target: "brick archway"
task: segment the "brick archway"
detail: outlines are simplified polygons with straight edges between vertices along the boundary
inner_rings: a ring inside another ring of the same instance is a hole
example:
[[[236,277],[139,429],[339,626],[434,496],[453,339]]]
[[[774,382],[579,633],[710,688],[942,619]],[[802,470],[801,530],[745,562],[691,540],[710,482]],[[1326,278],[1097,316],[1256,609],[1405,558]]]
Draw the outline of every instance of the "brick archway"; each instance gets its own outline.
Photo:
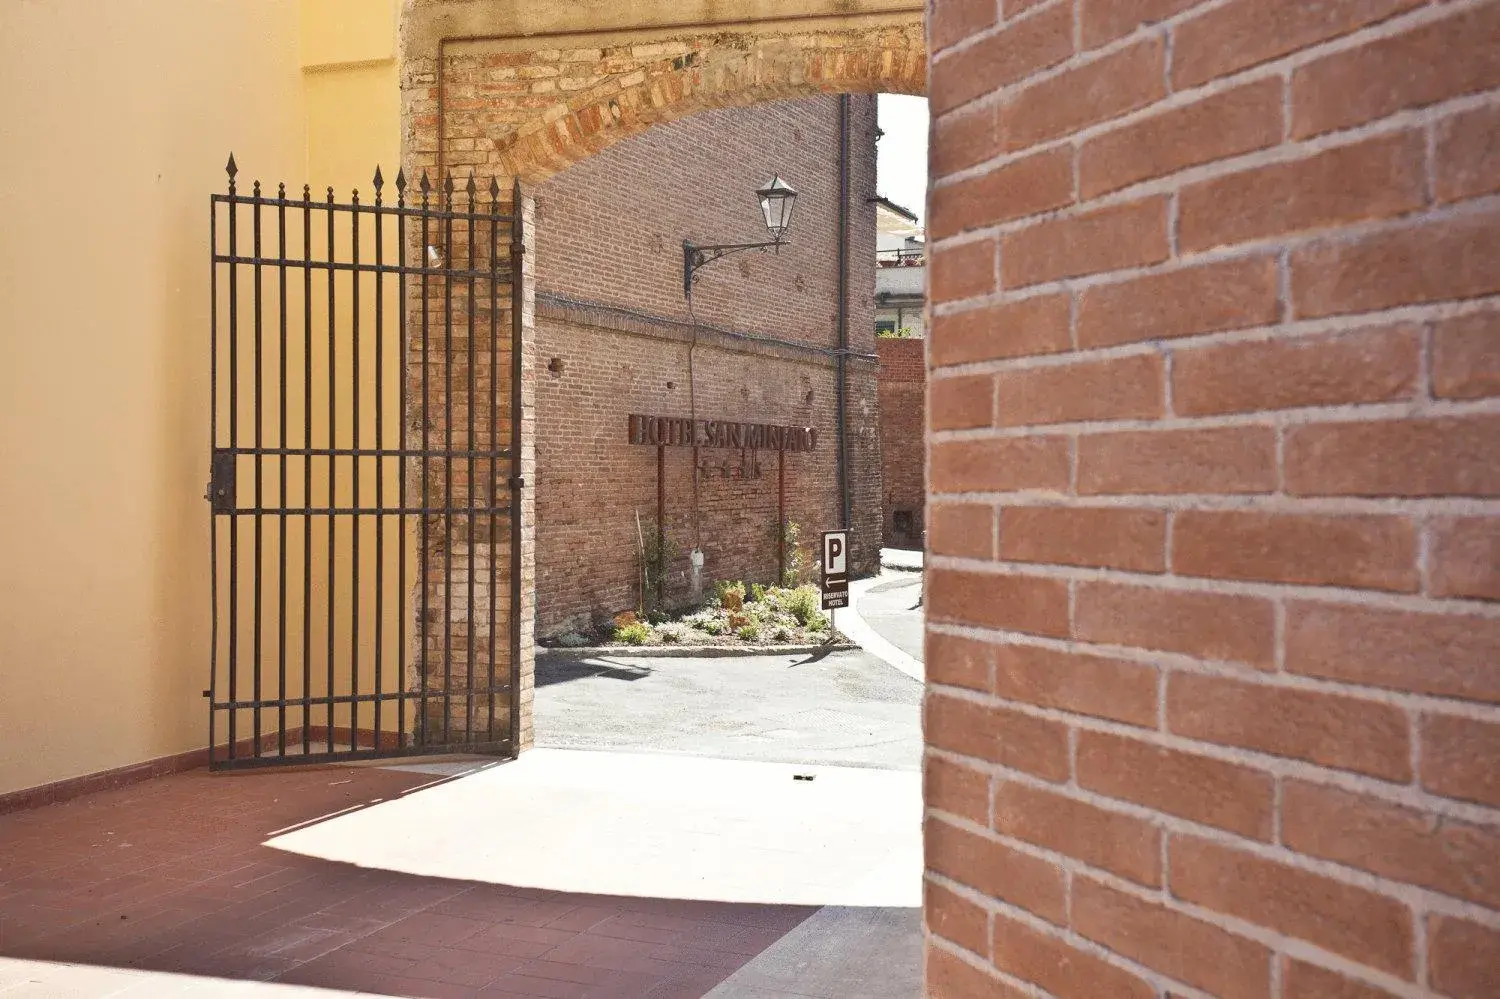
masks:
[[[822,94],[883,92],[924,95],[928,73],[922,9],[898,9],[907,0],[829,0],[831,17],[792,15],[720,25],[708,16],[681,27],[608,26],[617,13],[584,2],[587,34],[569,26],[567,9],[549,7],[532,33],[500,4],[410,0],[402,22],[402,127],[404,167],[413,178],[428,172],[441,187],[441,175],[519,178],[529,189],[570,166],[648,128],[705,111]],[[534,662],[536,500],[530,487],[521,495],[521,565],[518,738],[522,748],[531,745]],[[523,482],[536,482],[535,314],[533,209],[528,198],[520,213],[528,220],[522,323],[520,462]],[[406,416],[416,438],[435,432],[414,407]],[[442,562],[435,579],[450,571],[436,547],[423,556]],[[808,0],[775,0],[767,7],[805,5]],[[454,252],[462,253],[463,232],[455,232]],[[646,17],[647,4],[623,17]],[[502,399],[509,397],[509,384],[495,385]],[[463,358],[452,362],[462,382]],[[476,433],[489,433],[481,414]],[[482,561],[490,556],[477,549],[472,558]],[[499,301],[508,318],[511,303]]]
[[[415,170],[457,170],[517,177],[532,185],[646,128],[707,110],[828,93],[890,93],[926,95],[926,42],[920,17],[893,18],[885,15],[857,27],[822,26],[793,30],[758,27],[727,31],[563,39],[463,39],[444,45],[442,55],[410,58],[404,80],[406,159]]]

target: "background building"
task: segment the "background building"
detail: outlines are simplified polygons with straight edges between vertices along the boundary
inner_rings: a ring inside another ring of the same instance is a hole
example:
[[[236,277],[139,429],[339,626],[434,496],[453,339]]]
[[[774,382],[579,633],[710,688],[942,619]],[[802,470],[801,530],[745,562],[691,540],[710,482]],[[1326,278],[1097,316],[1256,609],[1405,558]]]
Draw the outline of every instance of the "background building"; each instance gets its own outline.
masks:
[[[925,529],[925,380],[925,299],[927,272],[924,232],[914,212],[881,197],[875,201],[877,224],[875,315],[879,367],[880,433],[881,437],[883,542],[888,547],[922,549]]]
[[[815,427],[819,435],[814,451],[785,455],[785,511],[800,529],[812,564],[819,532],[840,527],[838,358],[841,315],[847,326],[847,422],[851,507],[867,523],[864,563],[872,563],[881,493],[876,416],[872,289],[875,279],[875,97],[862,95],[779,102],[704,113],[652,129],[561,172],[537,191],[538,238],[537,627],[541,636],[598,622],[640,602],[642,544],[654,553],[658,503],[658,448],[627,443],[627,419],[635,414]],[[772,582],[778,576],[778,452],[701,449],[695,489],[692,448],[668,447],[662,455],[669,602],[689,597],[691,550],[704,551],[703,578]],[[724,258],[698,272],[691,307],[683,295],[683,244],[758,242],[768,238],[754,191],[775,173],[799,191],[788,244],[775,253],[751,251]],[[848,104],[847,211],[839,212],[841,106]],[[846,309],[839,309],[841,239],[847,249]]]
[[[884,198],[875,201],[877,234],[875,290],[876,313],[875,318],[877,332],[883,335],[900,334],[923,336],[925,331],[924,315],[926,271],[925,238],[916,214]]]

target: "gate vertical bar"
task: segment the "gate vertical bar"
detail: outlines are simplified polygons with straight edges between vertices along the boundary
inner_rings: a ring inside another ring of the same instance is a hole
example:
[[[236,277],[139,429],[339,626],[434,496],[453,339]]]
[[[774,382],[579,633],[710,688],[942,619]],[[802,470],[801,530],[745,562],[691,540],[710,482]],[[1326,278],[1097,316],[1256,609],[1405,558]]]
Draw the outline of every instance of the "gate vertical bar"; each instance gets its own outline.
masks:
[[[474,325],[475,292],[476,186],[472,170],[466,189],[468,218],[465,225],[467,277],[466,321],[467,333],[467,393],[466,404],[467,428],[466,449],[467,453],[466,522],[468,539],[466,616],[467,620],[465,721],[465,741],[473,741],[475,640],[476,630],[475,586],[476,558],[474,523],[475,514],[476,434],[475,407],[476,395]]]
[[[253,286],[254,372],[253,405],[255,424],[253,439],[256,453],[254,457],[255,509],[253,524],[254,571],[253,576],[253,638],[252,642],[254,691],[252,715],[254,731],[253,756],[261,756],[262,717],[263,573],[263,458],[262,454],[264,421],[263,404],[263,376],[264,370],[262,312],[262,201],[260,180],[253,182],[252,218],[254,263],[252,270]]]
[[[398,460],[399,528],[397,629],[398,679],[399,686],[397,747],[402,749],[406,744],[406,696],[408,692],[404,668],[407,653],[406,638],[407,603],[407,504],[408,500],[406,423],[409,391],[407,372],[410,366],[406,269],[405,189],[406,181],[403,168],[399,168],[395,183],[397,191],[397,227],[399,353],[399,419],[398,446],[402,452]]]
[[[419,680],[421,695],[421,731],[424,744],[431,744],[431,722],[429,702],[429,649],[430,527],[428,510],[430,506],[430,470],[429,453],[431,448],[430,377],[430,300],[429,272],[431,260],[430,203],[431,184],[425,169],[420,182],[422,196],[421,301],[422,350],[421,369],[422,412],[421,426],[422,440],[420,457],[421,469],[422,510],[419,523],[420,535],[419,586],[420,590],[419,645]]]
[[[251,225],[254,230],[255,264],[252,274],[255,290],[255,572],[254,618],[255,636],[251,646],[254,657],[255,693],[251,716],[255,721],[255,743],[251,750],[258,757],[261,753],[261,695],[263,679],[260,672],[265,627],[261,610],[266,580],[262,578],[266,562],[264,551],[264,485],[266,481],[266,461],[260,451],[266,446],[266,408],[264,404],[264,376],[266,372],[266,340],[261,329],[261,183],[257,180],[251,190],[254,194],[251,211]]]
[[[279,429],[277,440],[282,452],[279,459],[279,478],[278,588],[278,755],[286,755],[287,648],[287,549],[286,544],[288,493],[287,483],[288,465],[288,416],[287,393],[288,367],[287,302],[285,185],[281,182],[278,186],[277,205],[278,245],[279,391],[278,397]]]
[[[376,520],[375,550],[374,661],[374,719],[373,724],[375,748],[380,748],[382,728],[382,675],[384,636],[383,628],[385,595],[383,586],[385,518],[384,510],[385,442],[383,414],[385,403],[384,391],[383,232],[384,227],[381,212],[383,179],[378,165],[373,179],[375,211],[373,215],[375,263],[375,389],[374,393],[376,466],[375,494]]]
[[[490,549],[489,567],[488,618],[489,651],[486,742],[495,739],[495,695],[498,633],[497,606],[498,558],[496,552],[496,540],[498,536],[497,491],[500,471],[497,458],[499,452],[500,432],[498,413],[498,390],[500,375],[498,355],[498,305],[497,286],[499,269],[497,237],[500,209],[500,188],[497,180],[492,176],[490,186],[489,253],[488,257],[490,372],[489,464],[486,491],[488,508],[487,533]]]
[[[510,742],[512,754],[519,753],[521,738],[520,724],[521,564],[522,520],[522,399],[522,379],[524,215],[520,179],[513,180],[511,262],[511,431],[509,445],[511,464],[510,489],[510,634],[511,656],[509,674]]]
[[[350,737],[350,749],[359,749],[359,657],[360,643],[359,620],[361,580],[359,573],[360,536],[361,522],[359,485],[362,460],[360,454],[360,360],[359,329],[360,309],[359,230],[360,208],[357,188],[351,196],[351,345],[352,393],[351,446],[353,450],[351,476],[351,560]]]
[[[442,279],[444,302],[444,429],[445,451],[443,466],[445,479],[443,524],[444,538],[444,634],[443,745],[451,744],[452,678],[452,525],[453,499],[452,368],[453,364],[452,335],[452,281],[453,183],[450,175],[443,178],[443,216],[444,244],[442,261],[445,272]]]
[[[238,339],[237,262],[237,200],[235,178],[237,170],[232,155],[229,162],[228,226],[229,230],[229,349],[230,359],[229,412],[229,447],[232,451],[238,447]],[[237,679],[238,625],[239,612],[238,597],[239,560],[238,552],[239,517],[232,513],[230,517],[230,560],[228,698],[231,704],[238,700]],[[235,760],[237,736],[237,709],[231,708],[227,716],[228,760]],[[237,496],[230,496],[231,504],[237,504]]]
[[[328,434],[329,447],[327,577],[327,674],[326,747],[330,755],[334,750],[335,716],[336,606],[335,602],[336,550],[337,460],[335,451],[337,447],[336,378],[337,365],[335,277],[336,246],[335,237],[334,189],[330,185],[327,189],[327,216],[326,237],[328,318],[327,316],[329,393],[328,406],[329,419]]]
[[[207,491],[210,507],[211,629],[210,666],[210,681],[207,695],[210,707],[208,737],[209,756],[212,763],[215,749],[217,712],[212,706],[217,702],[219,657],[219,624],[220,612],[219,589],[219,519],[213,506],[214,481],[210,480]],[[218,400],[219,396],[218,375],[218,251],[217,232],[218,204],[211,196],[210,206],[210,456],[215,455],[219,445]]]
[[[309,512],[313,506],[312,452],[313,448],[312,283],[312,262],[310,185],[305,184],[302,197],[303,219],[303,264],[304,286],[303,306],[304,378],[303,413],[305,455],[303,459],[304,482],[303,505]],[[312,704],[311,668],[312,552],[311,536],[312,516],[310,512],[302,516],[303,536],[302,709],[302,756],[310,756]]]

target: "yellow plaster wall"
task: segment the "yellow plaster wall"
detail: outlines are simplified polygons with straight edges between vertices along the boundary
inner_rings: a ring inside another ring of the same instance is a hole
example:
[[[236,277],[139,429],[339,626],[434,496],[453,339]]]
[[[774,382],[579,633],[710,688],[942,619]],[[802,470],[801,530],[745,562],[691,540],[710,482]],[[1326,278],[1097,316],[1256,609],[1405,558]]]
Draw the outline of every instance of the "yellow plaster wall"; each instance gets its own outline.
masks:
[[[376,165],[381,165],[387,181],[393,182],[399,163],[399,125],[400,99],[396,57],[397,0],[302,0],[300,50],[305,82],[308,146],[308,175],[315,184],[340,184],[358,186],[365,197]],[[395,192],[386,190],[392,201]]]
[[[243,191],[253,178],[366,190],[376,160],[393,176],[399,139],[394,0],[111,0],[105,3],[0,3],[0,140],[7,180],[0,188],[0,554],[0,793],[195,749],[205,746],[209,637],[208,512],[202,498],[208,455],[208,194],[223,190],[225,156],[236,152]]]

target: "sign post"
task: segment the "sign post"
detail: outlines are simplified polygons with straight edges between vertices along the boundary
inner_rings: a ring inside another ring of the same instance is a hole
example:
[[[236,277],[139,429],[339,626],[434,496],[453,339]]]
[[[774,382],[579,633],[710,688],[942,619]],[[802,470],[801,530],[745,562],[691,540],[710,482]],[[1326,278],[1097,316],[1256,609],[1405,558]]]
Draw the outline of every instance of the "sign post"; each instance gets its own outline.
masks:
[[[821,607],[824,611],[848,606],[847,531],[823,532],[822,543]]]

